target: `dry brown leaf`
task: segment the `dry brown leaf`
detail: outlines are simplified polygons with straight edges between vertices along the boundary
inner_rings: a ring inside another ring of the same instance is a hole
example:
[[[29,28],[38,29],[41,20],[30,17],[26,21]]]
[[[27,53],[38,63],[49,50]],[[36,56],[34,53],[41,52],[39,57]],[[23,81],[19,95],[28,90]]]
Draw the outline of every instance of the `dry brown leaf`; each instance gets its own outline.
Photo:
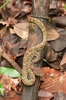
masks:
[[[0,38],[1,38],[6,35],[7,31],[7,27],[5,26],[1,29],[0,30]]]
[[[25,22],[21,23],[19,23],[14,26],[14,29],[17,35],[21,38],[28,40],[28,36],[29,28],[29,23]]]
[[[0,19],[0,24],[4,25],[9,26],[9,23],[5,21],[1,20]]]
[[[58,91],[60,92],[55,93],[54,98],[53,100],[66,100],[66,94],[63,94],[65,93]]]
[[[48,97],[39,97],[38,100],[50,100],[52,98]]]
[[[42,89],[46,91],[51,92],[53,93],[58,91],[61,87],[61,83],[63,82],[65,75],[64,75],[59,71],[53,70],[52,68],[52,70],[47,73],[49,74],[44,75],[45,79],[44,78],[44,83],[43,81],[40,87],[40,89]]]
[[[1,77],[0,82],[3,86],[5,92],[7,92],[11,91],[11,88],[15,90],[17,93],[17,88],[16,87],[19,83],[20,82],[19,79],[13,79],[7,76],[2,76],[2,79]]]
[[[60,76],[59,78],[52,78],[48,77],[46,81],[45,79],[45,82],[42,83],[40,88],[46,91],[54,93],[58,91],[61,87],[61,82],[58,80],[60,80]]]
[[[15,30],[11,28],[10,27],[10,32],[11,34],[15,34]]]
[[[43,91],[45,90],[40,90],[38,93],[38,98],[39,96],[38,100],[50,100],[53,96],[53,94],[49,92]]]
[[[41,68],[37,67],[38,68],[33,68],[33,73],[37,76],[44,76],[43,72],[42,72]]]
[[[56,40],[60,35],[55,29],[51,28],[47,28],[47,41]]]
[[[47,92],[41,89],[38,93],[38,97],[53,97],[53,94],[49,92]]]
[[[61,84],[61,89],[60,87],[59,91],[65,94],[66,96],[66,73],[65,71],[63,82]]]
[[[61,66],[65,64],[66,64],[66,52],[63,56],[62,61],[61,59],[60,66]]]
[[[50,73],[51,69],[48,67],[43,67],[42,70],[44,75],[46,75]]]

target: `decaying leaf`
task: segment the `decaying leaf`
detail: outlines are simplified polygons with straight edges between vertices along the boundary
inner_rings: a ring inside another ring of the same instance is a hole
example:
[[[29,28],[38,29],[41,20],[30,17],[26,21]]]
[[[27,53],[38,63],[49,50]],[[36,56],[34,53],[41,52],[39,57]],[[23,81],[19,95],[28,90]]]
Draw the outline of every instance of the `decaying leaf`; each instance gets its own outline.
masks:
[[[4,25],[9,26],[9,23],[5,21],[1,20],[0,19],[0,24]]]
[[[66,71],[64,75],[63,82],[61,84],[61,89],[60,87],[59,92],[61,92],[65,94],[66,94]]]
[[[50,73],[51,69],[49,67],[46,67],[42,68],[42,70],[45,76],[46,75],[49,73]]]
[[[44,76],[43,72],[42,72],[41,68],[37,67],[38,68],[33,68],[33,73],[37,76]]]
[[[1,29],[0,30],[0,38],[2,38],[5,34],[6,36],[7,28],[6,26],[5,26]]]
[[[61,66],[65,64],[66,64],[66,52],[63,56],[63,57],[60,63]]]
[[[66,100],[66,95],[61,92],[57,92],[54,97],[54,100]]]
[[[47,28],[47,41],[56,40],[60,35],[55,29],[51,28]]]
[[[11,28],[10,29],[10,33],[13,34],[15,33],[15,30]]]
[[[53,73],[49,72],[52,74],[45,75],[45,78],[44,83],[43,81],[40,87],[40,89],[44,90],[45,91],[53,93],[58,92],[58,91],[63,93],[66,94],[66,73],[62,74],[62,73],[59,72],[61,71],[55,71],[54,73],[52,72]],[[57,72],[57,73],[56,74],[56,72]]]
[[[9,43],[11,42],[5,41],[5,46],[7,50],[7,54],[10,55],[14,56],[12,57],[17,56],[15,57],[19,56],[24,55],[25,52],[27,47],[27,42],[28,44],[27,40],[22,39],[18,42],[13,44]],[[13,40],[14,40],[14,39],[13,38]]]
[[[52,44],[47,43],[44,50],[45,51],[44,56],[45,60],[48,62],[52,62],[57,60],[57,54],[53,49],[51,45]]]
[[[49,92],[43,91],[45,90],[40,90],[38,93],[38,95],[39,99],[37,100],[50,100],[53,96],[53,94]]]
[[[27,40],[28,38],[29,26],[30,25],[26,22],[22,22],[24,23],[19,23],[14,26],[14,29],[16,33],[19,37]]]
[[[66,27],[66,22],[65,24],[66,20],[66,16],[59,16],[58,18],[57,16],[55,20],[54,20],[57,26],[61,27],[62,28]],[[65,11],[65,13],[66,13],[66,12]]]
[[[44,76],[45,77],[44,82],[43,81],[40,87],[40,89],[42,89],[46,91],[54,93],[58,91],[61,87],[62,84],[61,83],[63,82],[65,75],[61,75],[63,74],[59,71],[53,70],[53,69],[49,71],[48,70],[48,74],[47,72]]]
[[[1,80],[0,78],[0,83],[2,84],[4,91],[4,92],[8,92],[11,91],[11,87],[13,89],[17,92],[17,88],[16,87],[19,83],[20,82],[19,79],[13,79],[11,78],[6,76],[2,76]],[[7,81],[6,82],[6,80],[7,80]]]
[[[43,91],[45,90],[41,90],[38,92],[38,96],[41,97],[53,97],[53,94],[49,92]]]

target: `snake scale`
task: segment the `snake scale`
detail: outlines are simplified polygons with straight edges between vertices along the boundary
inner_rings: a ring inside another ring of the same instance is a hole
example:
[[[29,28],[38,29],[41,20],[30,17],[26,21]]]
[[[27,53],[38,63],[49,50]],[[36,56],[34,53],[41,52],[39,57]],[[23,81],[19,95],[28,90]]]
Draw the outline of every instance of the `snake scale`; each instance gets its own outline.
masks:
[[[44,47],[46,43],[47,39],[46,41],[46,36],[47,34],[46,29],[44,25],[41,21],[36,18],[30,17],[30,19],[29,19],[31,23],[33,23],[37,25],[41,30],[43,35],[43,39],[41,43],[29,48],[25,53],[24,56],[23,61],[22,74],[22,81],[24,85],[29,86],[33,85],[35,81],[35,76],[32,70],[33,66],[33,64],[39,61],[40,59],[40,55],[39,51],[41,51]],[[31,78],[28,78],[28,74],[29,76]],[[36,57],[35,58],[35,59],[32,58]]]

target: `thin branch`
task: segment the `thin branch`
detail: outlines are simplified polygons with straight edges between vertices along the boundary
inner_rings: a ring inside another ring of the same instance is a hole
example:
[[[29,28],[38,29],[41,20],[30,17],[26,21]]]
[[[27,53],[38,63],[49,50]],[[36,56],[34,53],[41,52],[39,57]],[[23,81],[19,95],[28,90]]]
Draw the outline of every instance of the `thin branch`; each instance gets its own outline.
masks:
[[[21,75],[22,73],[20,66],[14,61],[14,60],[9,57],[7,53],[6,54],[1,46],[0,47],[0,51],[2,51],[2,52],[1,56],[9,62]]]

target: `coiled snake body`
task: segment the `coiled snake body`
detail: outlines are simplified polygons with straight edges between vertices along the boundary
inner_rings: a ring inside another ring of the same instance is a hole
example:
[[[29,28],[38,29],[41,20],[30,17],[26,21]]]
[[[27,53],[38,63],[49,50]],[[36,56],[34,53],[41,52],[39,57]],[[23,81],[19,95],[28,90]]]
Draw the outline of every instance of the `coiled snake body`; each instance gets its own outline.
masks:
[[[28,49],[24,55],[23,61],[22,74],[22,81],[24,85],[29,86],[33,85],[35,81],[35,76],[32,70],[30,69],[34,67],[33,66],[34,63],[39,61],[40,60],[40,56],[39,51],[43,49],[46,43],[46,33],[47,35],[46,29],[44,25],[41,21],[36,18],[31,17],[30,20],[30,22],[35,23],[37,26],[38,24],[38,26],[41,30],[43,35],[43,39],[41,43],[32,47]],[[30,78],[29,80],[28,78],[28,74]],[[32,58],[36,57],[35,58],[35,59]]]

